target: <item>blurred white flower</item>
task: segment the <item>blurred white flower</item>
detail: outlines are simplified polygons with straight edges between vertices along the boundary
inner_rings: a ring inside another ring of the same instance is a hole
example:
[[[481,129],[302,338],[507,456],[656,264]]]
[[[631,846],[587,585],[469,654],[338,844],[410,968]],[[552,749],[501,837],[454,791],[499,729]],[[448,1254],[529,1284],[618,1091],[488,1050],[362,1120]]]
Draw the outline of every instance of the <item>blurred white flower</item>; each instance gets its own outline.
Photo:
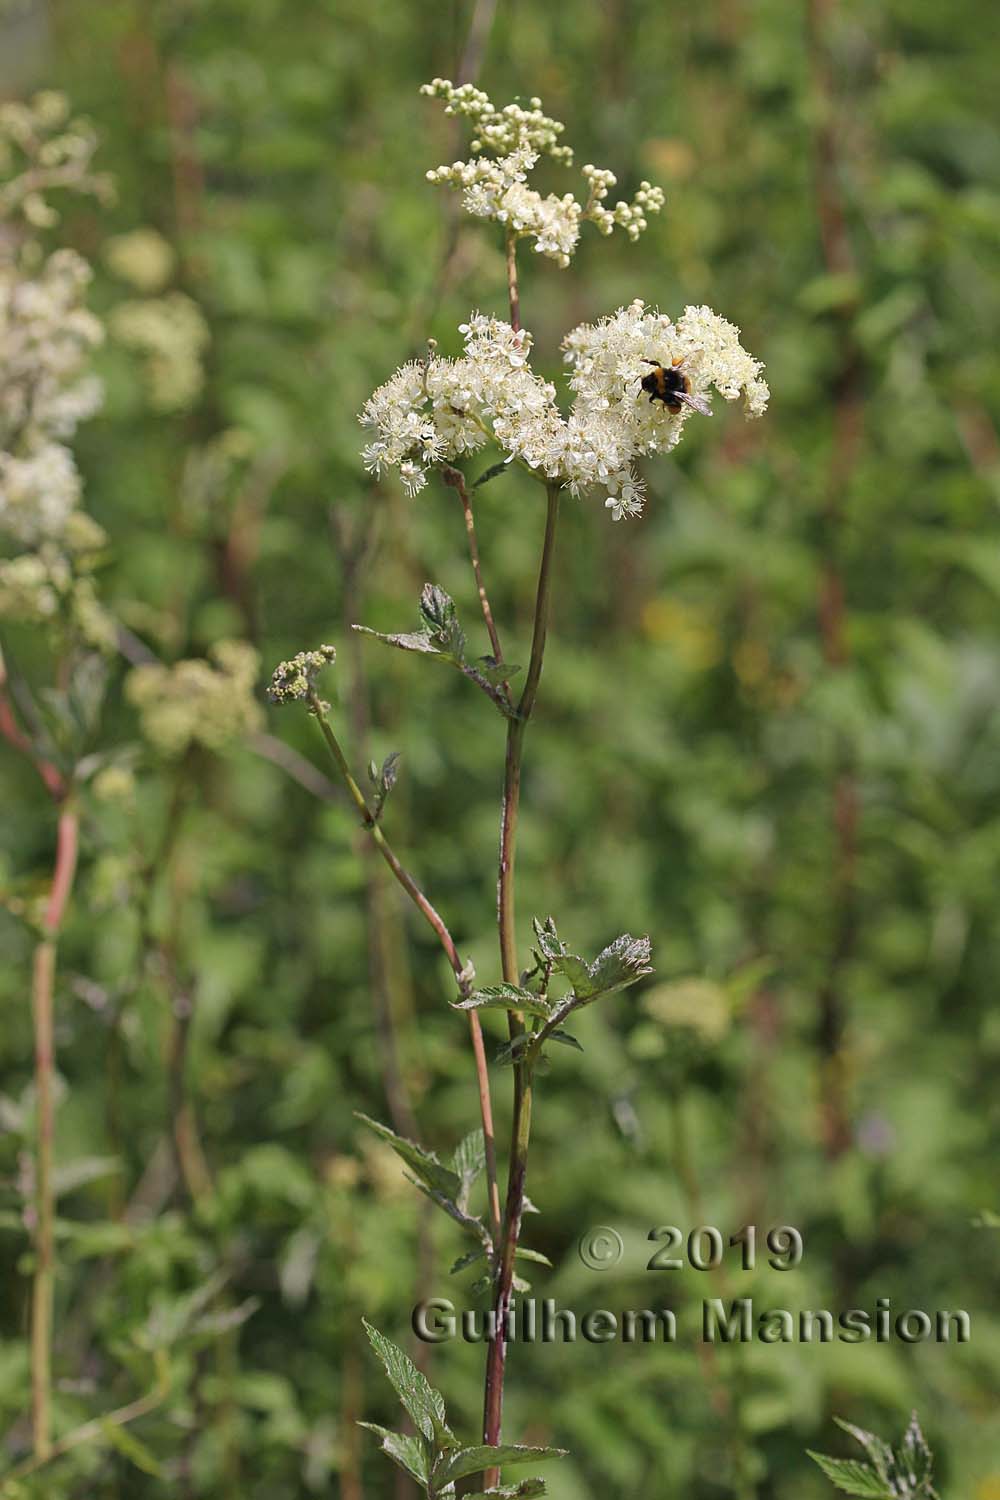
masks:
[[[81,482],[68,443],[79,423],[94,415],[102,400],[101,384],[89,369],[92,353],[103,337],[102,325],[84,304],[92,272],[84,258],[66,247],[46,256],[36,232],[57,219],[46,195],[58,187],[104,196],[108,184],[90,172],[96,139],[90,126],[69,119],[69,107],[63,95],[48,91],[26,103],[10,102],[0,106],[0,343],[0,529],[27,548],[60,540],[80,501]]]
[[[109,321],[112,334],[117,340],[145,356],[145,373],[151,405],[159,411],[174,412],[190,406],[198,397],[204,382],[202,356],[209,342],[209,329],[198,304],[182,292],[174,291],[160,297],[123,301],[113,311]]]
[[[107,538],[100,526],[80,509],[81,481],[69,443],[79,424],[99,410],[102,387],[90,368],[93,349],[103,340],[103,326],[84,304],[92,269],[74,250],[63,248],[46,255],[37,231],[58,222],[48,194],[65,189],[106,198],[109,184],[90,169],[97,138],[88,124],[70,119],[66,97],[51,91],[36,95],[30,102],[0,104],[0,436],[0,531],[26,551],[0,562],[0,619],[69,628],[90,645],[110,652],[116,645],[115,624],[100,604],[90,573]]]
[[[183,753],[191,744],[200,744],[214,751],[261,728],[262,710],[253,693],[259,669],[259,657],[251,644],[238,640],[220,640],[210,648],[207,659],[184,659],[169,666],[161,664],[138,665],[128,676],[125,689],[127,698],[139,711],[143,732],[157,751],[169,758]]]
[[[103,261],[115,275],[128,282],[140,292],[149,295],[160,292],[171,278],[176,262],[176,253],[168,241],[153,227],[141,227],[127,233],[111,237],[103,247]]]

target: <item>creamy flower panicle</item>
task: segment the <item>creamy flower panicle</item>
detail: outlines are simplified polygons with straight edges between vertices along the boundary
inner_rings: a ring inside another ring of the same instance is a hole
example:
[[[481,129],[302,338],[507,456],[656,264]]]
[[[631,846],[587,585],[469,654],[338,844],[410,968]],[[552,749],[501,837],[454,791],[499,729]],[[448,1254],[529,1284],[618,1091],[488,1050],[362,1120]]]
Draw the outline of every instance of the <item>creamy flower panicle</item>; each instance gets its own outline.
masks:
[[[92,269],[81,256],[65,247],[46,254],[40,234],[59,220],[49,196],[58,189],[107,198],[108,181],[91,170],[96,138],[88,123],[71,119],[64,96],[48,91],[28,102],[0,105],[0,345],[0,542],[5,552],[12,542],[16,555],[0,559],[0,620],[70,627],[81,640],[103,651],[115,648],[115,626],[99,602],[92,574],[107,541],[101,528],[80,507],[82,483],[69,443],[79,424],[94,415],[102,401],[101,384],[90,368],[93,351],[103,340],[103,326],[85,305]]]
[[[210,648],[208,659],[185,659],[168,666],[159,663],[137,666],[126,679],[126,696],[139,712],[144,734],[156,750],[168,757],[178,756],[194,744],[216,751],[261,729],[262,711],[254,692],[259,666],[259,655],[249,643],[238,640],[220,640]]]
[[[27,546],[59,535],[80,499],[80,479],[65,440],[101,406],[101,384],[89,369],[91,354],[102,338],[102,326],[82,303],[91,275],[89,266],[75,252],[65,249],[54,252],[32,276],[13,263],[0,264],[0,338],[5,352],[0,383],[0,527]]]
[[[430,357],[404,365],[366,402],[359,419],[374,435],[361,455],[370,473],[396,468],[407,493],[413,497],[425,487],[430,469],[458,461],[491,442],[545,483],[602,496],[616,520],[642,512],[644,488],[635,463],[644,455],[672,450],[693,412],[706,413],[712,388],[729,401],[744,393],[748,415],[760,415],[769,399],[761,364],[740,345],[739,330],[706,307],[688,307],[677,322],[637,301],[594,324],[581,324],[563,342],[573,402],[567,416],[560,410],[554,385],[535,374],[530,365],[531,334],[498,319],[477,314],[461,327],[466,349],[459,358]],[[470,158],[429,171],[428,179],[460,188],[468,213],[504,224],[509,244],[532,237],[535,250],[566,267],[586,219],[608,234],[619,224],[634,241],[664,202],[662,191],[643,181],[632,203],[606,204],[615,175],[589,164],[582,169],[589,191],[583,205],[570,194],[543,196],[527,185],[527,177],[543,154],[568,164],[573,152],[561,142],[564,125],[543,113],[539,98],[497,109],[483,90],[437,78],[421,91],[445,102],[445,113],[471,122]],[[642,385],[654,363],[677,372],[668,392],[682,392],[676,399],[650,400]]]
[[[365,466],[375,474],[398,467],[406,491],[412,496],[425,486],[430,468],[459,460],[493,440],[510,461],[516,461],[545,481],[563,485],[574,494],[598,493],[617,520],[641,512],[644,490],[634,463],[644,455],[671,451],[694,413],[685,405],[676,413],[648,400],[641,383],[652,359],[668,366],[681,360],[693,395],[706,398],[713,389],[730,402],[743,394],[749,416],[761,415],[769,398],[760,363],[740,345],[738,329],[706,307],[688,307],[677,322],[637,301],[594,324],[580,324],[562,341],[574,400],[567,416],[559,409],[555,385],[540,378],[530,367],[531,334],[479,313],[463,326],[465,354],[455,360],[431,355],[426,362],[409,362],[372,395],[359,420],[376,435],[363,451]]]
[[[429,182],[451,185],[462,192],[463,207],[471,216],[501,222],[515,238],[533,238],[535,251],[566,268],[576,247],[583,222],[592,222],[602,234],[611,234],[617,224],[635,241],[648,225],[647,214],[659,212],[665,202],[662,190],[643,180],[631,203],[620,199],[610,209],[605,202],[617,179],[611,171],[588,164],[582,169],[588,192],[582,204],[571,193],[543,195],[526,184],[528,176],[543,155],[566,164],[572,163],[572,149],[560,142],[564,125],[543,113],[540,100],[532,97],[527,106],[514,102],[498,110],[485,92],[468,83],[457,87],[447,80],[436,79],[421,92],[445,100],[445,114],[467,118],[475,134],[470,144],[470,157],[428,171]]]
[[[124,301],[114,308],[109,321],[111,333],[120,342],[144,356],[146,382],[151,406],[157,411],[176,412],[191,406],[200,394],[204,381],[202,358],[209,342],[208,326],[197,303],[181,291],[172,291],[163,296]]]

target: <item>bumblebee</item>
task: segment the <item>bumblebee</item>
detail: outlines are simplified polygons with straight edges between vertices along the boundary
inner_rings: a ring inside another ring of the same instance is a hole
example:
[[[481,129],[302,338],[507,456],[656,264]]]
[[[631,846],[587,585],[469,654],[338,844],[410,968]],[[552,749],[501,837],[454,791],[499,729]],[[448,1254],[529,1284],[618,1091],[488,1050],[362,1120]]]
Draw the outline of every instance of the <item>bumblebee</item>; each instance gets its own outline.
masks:
[[[703,415],[712,416],[711,406],[705,398],[691,393],[691,381],[684,368],[684,357],[672,361],[671,365],[666,367],[659,361],[645,358],[642,362],[654,367],[651,372],[642,378],[641,388],[649,394],[650,404],[660,400],[670,413],[679,414],[685,405]]]

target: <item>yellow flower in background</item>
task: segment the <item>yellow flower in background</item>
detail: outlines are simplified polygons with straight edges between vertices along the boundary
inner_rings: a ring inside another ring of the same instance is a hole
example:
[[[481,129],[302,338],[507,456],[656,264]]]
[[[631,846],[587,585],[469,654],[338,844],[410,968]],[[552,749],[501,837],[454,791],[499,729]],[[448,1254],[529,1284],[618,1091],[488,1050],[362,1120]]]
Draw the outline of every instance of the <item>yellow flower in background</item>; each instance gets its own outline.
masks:
[[[137,290],[148,295],[162,291],[172,276],[176,263],[176,253],[167,240],[152,227],[141,227],[131,232],[111,237],[104,246],[103,259],[113,274],[130,283]]]
[[[152,664],[136,667],[126,681],[126,697],[139,710],[144,734],[159,752],[169,757],[180,754],[196,743],[214,751],[261,728],[263,713],[253,694],[259,663],[257,652],[247,642],[226,639],[211,646],[208,659],[184,659],[172,665]]]
[[[715,624],[707,612],[698,607],[673,598],[665,597],[651,600],[643,607],[641,618],[642,627],[649,640],[670,646],[685,667],[693,671],[703,671],[715,665],[722,656],[722,644]]]

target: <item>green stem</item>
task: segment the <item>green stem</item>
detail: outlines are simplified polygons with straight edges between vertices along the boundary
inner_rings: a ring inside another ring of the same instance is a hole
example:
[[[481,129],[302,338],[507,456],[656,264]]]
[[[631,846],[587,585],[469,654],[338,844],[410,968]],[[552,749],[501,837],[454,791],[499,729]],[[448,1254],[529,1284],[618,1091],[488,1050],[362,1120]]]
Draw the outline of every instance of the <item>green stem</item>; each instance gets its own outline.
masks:
[[[313,688],[309,689],[308,700],[345,787],[376,847],[396,879],[435,932],[454,972],[462,996],[472,993],[470,981],[447,925],[395,854],[350,770],[342,749],[326,717],[324,706]],[[493,1246],[500,1244],[501,1229],[495,1140],[485,1047],[479,1017],[472,1010],[469,1014],[470,1034],[473,1047],[485,1147],[488,1202]]]
[[[535,703],[543,665],[551,601],[552,570],[560,502],[560,486],[551,482],[547,487],[547,515],[536,596],[532,644],[528,670],[516,717],[509,722],[506,749],[498,885],[498,924],[503,979],[516,985],[519,978],[515,917],[515,862],[524,736]],[[500,1443],[506,1354],[505,1324],[511,1301],[515,1257],[523,1211],[531,1123],[534,1058],[527,1057],[514,1064],[514,1108],[503,1233],[496,1265],[493,1330],[488,1350],[484,1397],[484,1444],[495,1445]],[[511,1039],[525,1032],[523,1017],[514,1011],[508,1016]],[[499,1468],[486,1471],[484,1487],[499,1483]]]
[[[552,567],[561,493],[556,484],[547,487],[548,500],[546,526],[537,589],[531,654],[524,688],[514,717],[509,721],[506,748],[498,886],[498,923],[502,972],[505,982],[516,984],[519,976],[515,920],[515,861],[524,735],[527,723],[533,710],[542,669],[547,634],[551,592]]]

